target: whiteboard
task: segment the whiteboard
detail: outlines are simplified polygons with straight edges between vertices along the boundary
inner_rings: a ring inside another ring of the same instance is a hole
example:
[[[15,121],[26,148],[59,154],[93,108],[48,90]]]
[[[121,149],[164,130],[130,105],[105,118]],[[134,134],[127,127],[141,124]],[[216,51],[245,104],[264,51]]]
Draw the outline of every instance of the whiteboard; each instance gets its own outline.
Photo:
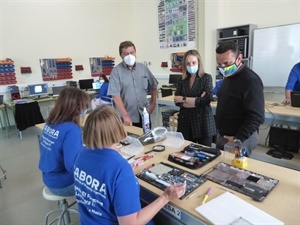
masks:
[[[280,26],[257,29],[254,30],[253,43],[253,63],[252,67],[255,72],[260,76],[263,82],[264,86],[273,87],[285,87],[289,74],[293,66],[298,62],[300,62],[300,23],[292,24]]]

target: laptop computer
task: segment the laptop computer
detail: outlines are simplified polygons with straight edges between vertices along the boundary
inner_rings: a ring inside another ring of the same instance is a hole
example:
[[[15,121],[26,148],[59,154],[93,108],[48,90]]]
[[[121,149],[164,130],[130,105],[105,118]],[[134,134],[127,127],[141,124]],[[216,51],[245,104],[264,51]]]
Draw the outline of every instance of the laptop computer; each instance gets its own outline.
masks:
[[[300,92],[296,92],[292,91],[291,94],[291,106],[294,107],[300,107]]]
[[[93,89],[94,91],[99,92],[100,89],[102,85],[102,83],[98,82],[94,82],[93,84],[92,82]]]
[[[52,87],[53,97],[58,97],[60,93],[66,86],[54,86]]]

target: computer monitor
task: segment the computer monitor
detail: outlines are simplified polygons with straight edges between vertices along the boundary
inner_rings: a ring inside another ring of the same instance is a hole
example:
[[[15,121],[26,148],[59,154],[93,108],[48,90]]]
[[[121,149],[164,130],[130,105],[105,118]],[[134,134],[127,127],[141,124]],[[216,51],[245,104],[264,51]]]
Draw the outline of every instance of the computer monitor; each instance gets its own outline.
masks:
[[[49,95],[48,88],[48,84],[46,83],[43,83],[39,84],[34,84],[28,85],[29,95],[31,97],[35,97],[35,96],[39,98],[42,96],[46,96]]]
[[[292,91],[291,94],[291,106],[294,107],[300,107],[300,92],[298,92]]]
[[[54,86],[52,87],[53,97],[58,97],[60,93],[66,86]]]
[[[283,149],[283,150],[297,153],[299,151],[300,145],[300,132],[299,130],[286,128],[272,126],[270,127],[269,138],[269,146],[271,147]]]
[[[169,77],[169,84],[177,85],[179,80],[181,79],[182,75],[183,74],[170,74]]]
[[[88,89],[92,89],[93,87],[94,79],[85,79],[77,81],[79,82],[79,89],[88,90]]]

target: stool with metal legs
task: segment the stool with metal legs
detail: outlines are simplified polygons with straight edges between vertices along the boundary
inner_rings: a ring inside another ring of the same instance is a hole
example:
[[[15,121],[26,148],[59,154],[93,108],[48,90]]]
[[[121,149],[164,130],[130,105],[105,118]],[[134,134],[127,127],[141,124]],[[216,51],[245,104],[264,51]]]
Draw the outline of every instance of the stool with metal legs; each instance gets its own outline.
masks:
[[[59,206],[58,208],[51,211],[46,214],[44,222],[45,225],[50,225],[54,223],[56,221],[58,221],[58,225],[62,224],[67,225],[65,224],[70,224],[71,220],[70,217],[70,213],[77,213],[78,215],[78,211],[69,207],[71,207],[76,204],[76,201],[75,201],[69,205],[66,199],[67,198],[72,196],[59,196],[52,193],[50,191],[47,187],[44,187],[43,192],[43,197],[48,200],[53,201],[58,201]],[[58,216],[54,219],[48,223],[49,217],[51,215],[55,213],[59,213],[59,216]]]
[[[2,188],[1,179],[2,178],[6,179],[6,169],[5,171],[1,165],[0,163],[0,169],[2,173],[0,176],[0,188]]]

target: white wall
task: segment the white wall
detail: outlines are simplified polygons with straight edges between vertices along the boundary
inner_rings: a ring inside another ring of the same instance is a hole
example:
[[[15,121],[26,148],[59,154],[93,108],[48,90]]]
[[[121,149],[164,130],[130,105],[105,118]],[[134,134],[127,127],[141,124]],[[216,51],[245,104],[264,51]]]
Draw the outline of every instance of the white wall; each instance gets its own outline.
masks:
[[[82,64],[85,70],[81,72],[73,71],[74,80],[90,77],[88,57],[103,56],[107,55],[116,57],[116,63],[120,62],[118,46],[121,41],[131,40],[136,44],[138,60],[142,62],[151,62],[150,70],[159,77],[167,77],[170,72],[170,53],[186,51],[186,47],[175,50],[160,50],[158,40],[157,1],[141,0],[107,1],[103,0],[93,1],[63,1],[50,0],[32,1],[20,0],[18,1],[2,1],[0,5],[1,14],[0,19],[0,59],[11,58],[15,61],[18,85],[41,82],[42,78],[39,63],[39,58],[48,58],[71,57],[73,65]],[[216,29],[224,27],[240,25],[252,23],[258,25],[258,28],[300,22],[300,0],[266,0],[260,1],[238,0],[204,0],[198,2],[198,31],[197,48],[203,58],[205,70],[215,76],[215,63]],[[20,66],[31,66],[33,73],[27,77],[20,74]],[[169,61],[169,68],[160,68],[161,61]],[[0,86],[0,92],[6,91],[7,86]]]
[[[39,58],[61,58],[68,57],[72,58],[73,66],[78,65],[84,65],[84,71],[78,72],[73,70],[74,81],[80,78],[91,77],[89,63],[89,57],[100,57],[108,55],[116,57],[116,61],[120,62],[118,51],[118,44],[125,39],[133,39],[132,27],[127,25],[133,22],[131,2],[95,1],[91,2],[83,1],[27,1],[23,1],[5,1],[0,4],[1,10],[1,26],[0,59],[10,58],[14,59],[18,85],[25,85],[29,83],[37,83],[42,81],[41,71],[39,63]],[[20,70],[21,66],[32,68],[32,72],[29,76],[21,75]],[[63,79],[57,82],[65,82]]]

